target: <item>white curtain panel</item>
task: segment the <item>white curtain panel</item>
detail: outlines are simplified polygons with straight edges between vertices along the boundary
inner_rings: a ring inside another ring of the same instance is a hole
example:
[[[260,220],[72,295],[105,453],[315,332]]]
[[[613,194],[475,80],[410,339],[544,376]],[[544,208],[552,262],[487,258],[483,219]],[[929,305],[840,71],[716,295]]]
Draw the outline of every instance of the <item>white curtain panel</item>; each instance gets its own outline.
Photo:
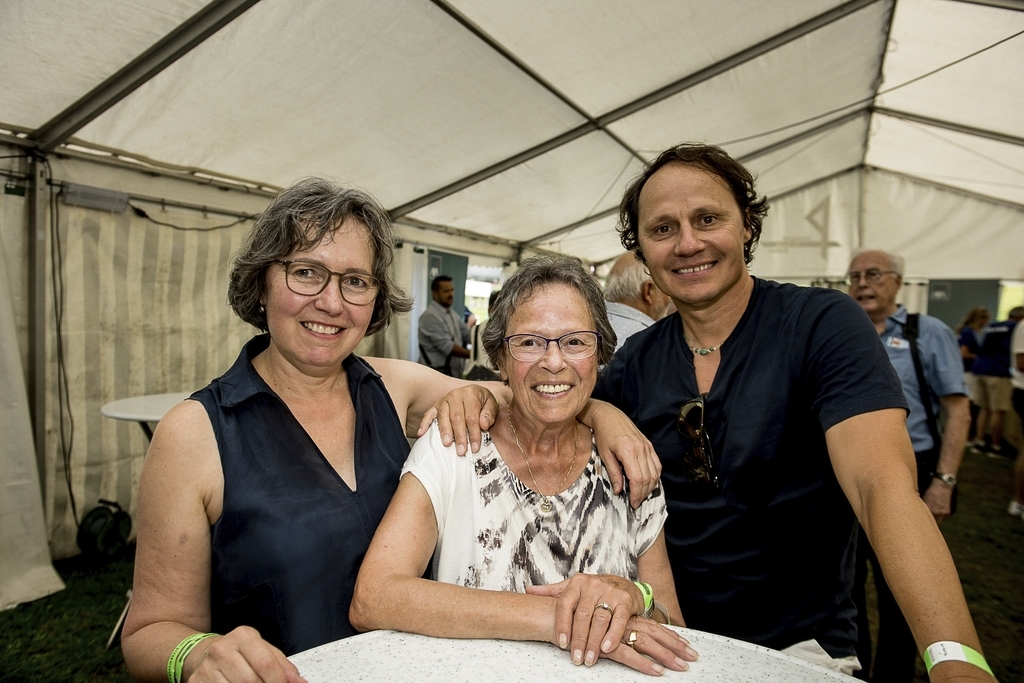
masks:
[[[148,443],[138,424],[103,417],[99,409],[107,402],[132,396],[197,390],[227,369],[254,330],[235,317],[226,300],[228,261],[252,223],[210,232],[184,232],[152,224],[128,212],[119,214],[59,205],[59,230],[65,256],[65,321],[63,335],[70,404],[75,424],[70,476],[80,518],[103,498],[117,501],[134,516],[138,479]],[[57,357],[52,309],[47,312],[47,506],[54,557],[77,554],[75,525],[65,483],[59,424]],[[181,226],[207,227],[232,221],[222,216],[204,216],[192,211],[147,207],[159,220]]]
[[[62,590],[64,585],[51,564],[35,449],[22,361],[19,352],[18,335],[11,295],[10,276],[20,280],[18,271],[8,272],[3,240],[0,240],[0,435],[0,466],[4,474],[0,482],[0,611]]]

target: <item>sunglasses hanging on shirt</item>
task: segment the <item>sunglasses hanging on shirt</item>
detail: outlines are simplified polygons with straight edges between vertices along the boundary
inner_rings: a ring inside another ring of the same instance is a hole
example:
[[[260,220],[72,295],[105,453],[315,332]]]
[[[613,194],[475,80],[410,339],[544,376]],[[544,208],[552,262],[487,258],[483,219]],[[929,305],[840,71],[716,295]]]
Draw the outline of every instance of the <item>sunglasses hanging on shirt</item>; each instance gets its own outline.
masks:
[[[704,485],[716,489],[720,488],[719,480],[714,468],[714,459],[709,438],[704,427],[705,397],[701,395],[684,403],[680,409],[677,421],[677,429],[684,442],[682,457],[683,472],[691,483]]]

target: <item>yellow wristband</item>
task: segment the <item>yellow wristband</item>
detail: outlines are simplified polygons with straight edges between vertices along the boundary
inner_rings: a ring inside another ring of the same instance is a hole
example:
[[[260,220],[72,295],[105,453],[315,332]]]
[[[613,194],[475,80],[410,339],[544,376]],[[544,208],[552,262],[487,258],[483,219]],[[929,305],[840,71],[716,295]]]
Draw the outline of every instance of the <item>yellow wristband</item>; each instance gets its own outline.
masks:
[[[194,633],[181,641],[172,652],[167,665],[167,674],[169,683],[181,683],[181,679],[184,661],[199,642],[208,638],[219,635],[215,633]]]
[[[649,619],[653,615],[654,603],[653,589],[649,584],[637,581],[633,583],[638,587],[642,594],[644,599],[644,612],[642,616]]]
[[[944,661],[963,661],[974,665],[995,676],[982,654],[967,646],[953,641],[939,641],[929,646],[924,650],[923,657],[928,673],[937,664]]]

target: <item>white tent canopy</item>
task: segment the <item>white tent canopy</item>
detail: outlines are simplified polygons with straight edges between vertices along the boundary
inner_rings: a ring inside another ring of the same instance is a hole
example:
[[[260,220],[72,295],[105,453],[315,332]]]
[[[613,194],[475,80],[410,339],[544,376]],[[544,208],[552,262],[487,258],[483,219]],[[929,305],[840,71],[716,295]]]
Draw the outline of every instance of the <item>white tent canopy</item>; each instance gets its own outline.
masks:
[[[478,0],[99,0],[8,0],[0,5],[0,170],[13,190],[0,196],[0,243],[16,329],[4,331],[3,343],[19,343],[22,375],[27,383],[41,459],[47,536],[57,557],[74,551],[74,523],[63,487],[62,419],[49,249],[62,238],[68,313],[61,322],[71,410],[79,418],[69,464],[78,498],[114,497],[131,508],[143,441],[137,429],[98,417],[101,403],[131,394],[193,390],[223,370],[248,332],[223,307],[224,263],[248,226],[205,233],[168,231],[131,212],[116,214],[49,202],[47,186],[70,182],[122,192],[164,222],[209,228],[260,211],[275,190],[314,173],[369,189],[391,211],[403,242],[479,256],[493,266],[516,261],[529,249],[563,251],[600,265],[622,253],[614,226],[621,191],[643,164],[667,146],[687,140],[719,144],[754,171],[772,206],[752,270],[758,275],[800,281],[843,274],[851,249],[868,244],[903,252],[910,276],[991,279],[1024,278],[1024,1],[820,0],[750,2],[741,0],[521,0],[513,4]],[[395,271],[413,291],[425,274],[422,256],[400,248]],[[377,353],[407,355],[409,322],[405,319],[374,344]]]
[[[776,197],[847,170],[877,168],[1006,202],[1014,210],[1024,206],[1024,80],[1018,67],[1024,60],[1022,2],[955,2],[939,0],[808,0],[801,3],[725,1],[576,1],[499,3],[478,0],[327,1],[137,2],[5,2],[0,23],[0,57],[6,65],[0,126],[53,150],[67,143],[266,188],[280,188],[309,173],[324,173],[370,189],[400,219],[574,253],[591,262],[607,261],[621,251],[608,221],[624,186],[645,160],[682,139],[718,143],[758,173],[762,191]],[[1019,277],[1021,268],[1011,257],[1002,265],[996,251],[998,276]],[[171,56],[191,42],[199,44],[175,59]]]

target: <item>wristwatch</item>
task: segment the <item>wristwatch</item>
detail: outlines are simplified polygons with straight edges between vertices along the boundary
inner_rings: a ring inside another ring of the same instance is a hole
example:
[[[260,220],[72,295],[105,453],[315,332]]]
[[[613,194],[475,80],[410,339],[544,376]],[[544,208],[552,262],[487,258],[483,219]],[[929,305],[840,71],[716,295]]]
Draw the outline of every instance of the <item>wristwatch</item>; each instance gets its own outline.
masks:
[[[933,472],[932,477],[940,480],[946,485],[950,487],[955,487],[957,484],[957,478],[953,474]]]

